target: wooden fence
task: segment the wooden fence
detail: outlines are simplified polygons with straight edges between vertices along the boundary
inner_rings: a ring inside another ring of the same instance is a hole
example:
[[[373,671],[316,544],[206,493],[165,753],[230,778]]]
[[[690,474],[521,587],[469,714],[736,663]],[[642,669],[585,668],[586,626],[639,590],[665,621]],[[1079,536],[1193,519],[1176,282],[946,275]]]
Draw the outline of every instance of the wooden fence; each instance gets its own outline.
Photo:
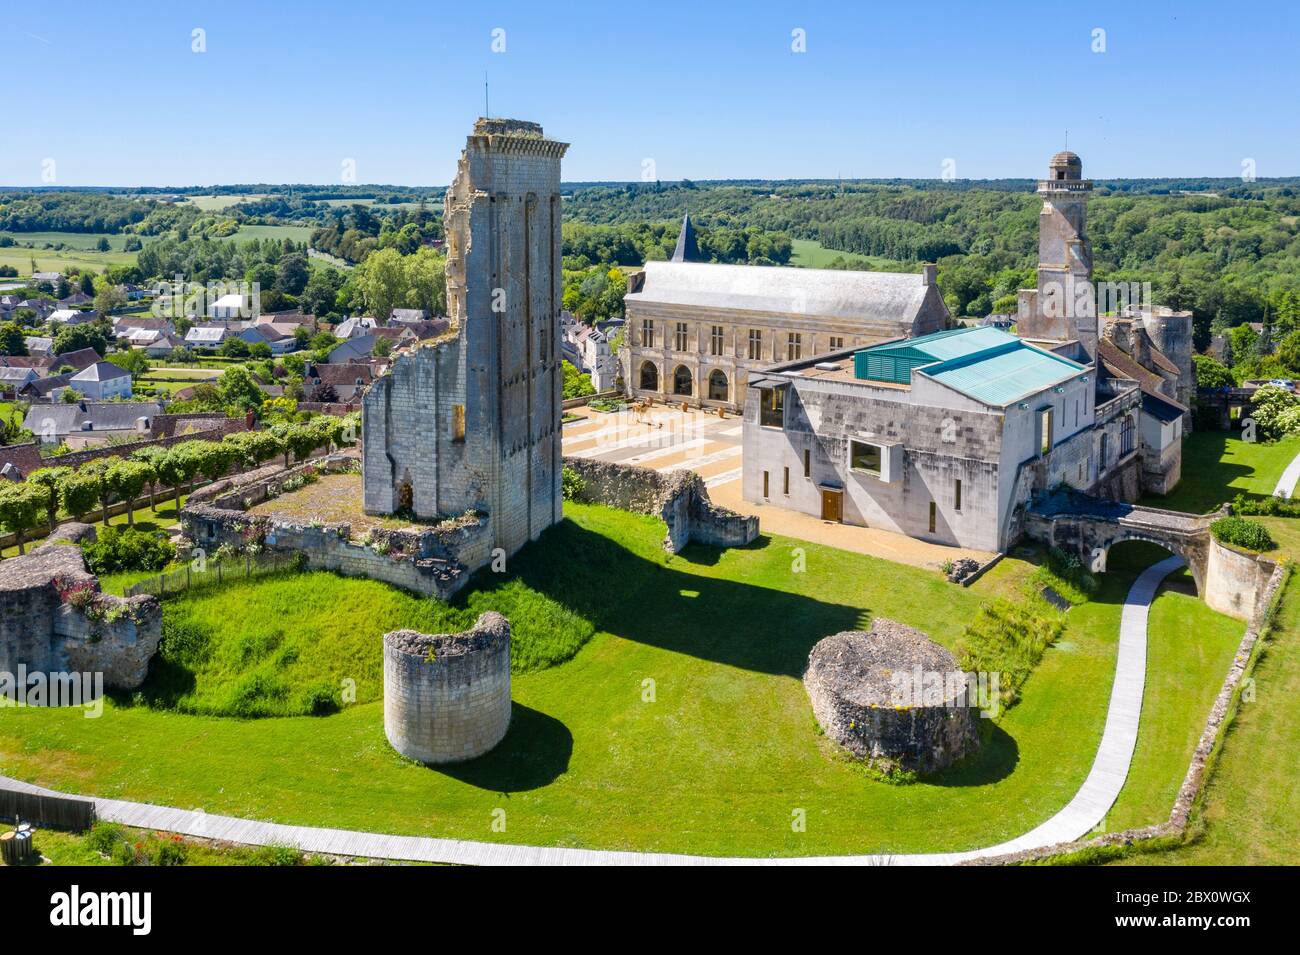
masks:
[[[96,819],[94,804],[90,800],[60,796],[49,796],[22,790],[9,789],[0,783],[0,818],[8,822],[18,819],[42,827],[73,831],[84,831],[92,826]]]
[[[128,597],[140,594],[151,594],[162,600],[189,591],[284,572],[301,570],[305,563],[305,555],[296,553],[269,552],[254,558],[249,555],[236,556],[219,561],[208,558],[201,571],[190,564],[182,568],[145,579],[125,588],[124,595]]]

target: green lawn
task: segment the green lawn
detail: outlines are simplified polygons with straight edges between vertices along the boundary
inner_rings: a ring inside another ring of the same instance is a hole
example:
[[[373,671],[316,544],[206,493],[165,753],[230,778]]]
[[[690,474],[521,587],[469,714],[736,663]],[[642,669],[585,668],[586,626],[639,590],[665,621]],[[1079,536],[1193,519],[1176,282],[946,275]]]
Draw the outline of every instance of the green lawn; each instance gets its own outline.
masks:
[[[13,266],[22,278],[32,275],[31,260],[35,259],[37,271],[55,271],[66,272],[73,267],[86,271],[101,272],[109,266],[136,263],[137,253],[118,251],[103,252],[73,249],[58,250],[32,249],[16,247],[0,248],[0,265]]]
[[[55,231],[37,232],[13,232],[0,230],[0,237],[12,238],[15,242],[39,247],[47,243],[62,243],[72,250],[87,251],[95,251],[100,238],[107,239],[112,251],[122,252],[126,241],[132,236],[122,233],[90,233]],[[154,237],[148,236],[135,236],[145,243],[153,241]]]
[[[431,770],[397,757],[383,738],[381,701],[359,703],[331,716],[238,720],[111,701],[98,721],[69,710],[10,709],[0,719],[0,764],[4,772],[54,787],[288,822],[509,842],[748,855],[959,850],[993,843],[1026,832],[1068,803],[1091,765],[1109,701],[1121,604],[1133,574],[1120,559],[1093,600],[1069,611],[1066,633],[1026,682],[1022,702],[989,727],[989,739],[978,758],[922,783],[891,787],[827,752],[799,678],[812,644],[829,633],[865,625],[876,613],[919,627],[950,647],[981,602],[1033,571],[1013,558],[970,590],[946,584],[939,574],[799,541],[776,537],[724,552],[699,547],[671,557],[660,550],[661,522],[599,507],[565,505],[569,519],[511,561],[512,581],[481,579],[473,597],[450,608],[405,610],[385,585],[312,574],[194,596],[186,613],[219,629],[222,654],[243,644],[259,668],[301,631],[317,633],[321,658],[309,669],[364,681],[380,656],[379,633],[392,626],[422,624],[430,613],[454,623],[495,602],[514,617],[521,652],[573,631],[568,624],[532,628],[534,597],[590,622],[595,633],[567,663],[514,675],[515,716],[507,739],[491,754],[461,766]],[[1185,595],[1172,593],[1157,600],[1154,641],[1171,652],[1153,654],[1154,680],[1188,684],[1155,707],[1177,741],[1197,732],[1221,677],[1176,644],[1187,629],[1216,635],[1233,625]],[[1163,818],[1186,767],[1139,747],[1132,790],[1116,810],[1150,822]],[[201,666],[191,668],[198,692],[217,685]],[[290,659],[280,671],[292,686],[307,679]],[[490,828],[497,808],[507,809],[506,832]],[[806,811],[807,831],[791,831],[794,811]],[[796,546],[806,552],[806,571],[792,569]],[[259,639],[273,627],[283,631],[275,647]],[[272,602],[281,609],[275,620],[262,616]]]
[[[1290,436],[1272,443],[1245,442],[1229,432],[1199,431],[1188,436],[1184,441],[1181,480],[1172,493],[1164,497],[1149,496],[1138,502],[1145,505],[1194,513],[1207,513],[1232,500],[1238,493],[1259,497],[1270,496],[1287,465],[1300,451],[1300,436]]]
[[[1300,749],[1300,581],[1294,575],[1285,589],[1274,628],[1263,642],[1250,684],[1246,684],[1254,699],[1244,699],[1228,729],[1198,812],[1193,816],[1193,841],[1170,851],[1135,855],[1120,860],[1122,864],[1160,865],[1300,865],[1300,788],[1296,784],[1296,759]]]
[[[296,242],[306,242],[317,226],[265,225],[242,225],[235,234],[226,239],[240,242],[244,242],[256,239],[263,239],[274,238],[279,240],[290,239]]]

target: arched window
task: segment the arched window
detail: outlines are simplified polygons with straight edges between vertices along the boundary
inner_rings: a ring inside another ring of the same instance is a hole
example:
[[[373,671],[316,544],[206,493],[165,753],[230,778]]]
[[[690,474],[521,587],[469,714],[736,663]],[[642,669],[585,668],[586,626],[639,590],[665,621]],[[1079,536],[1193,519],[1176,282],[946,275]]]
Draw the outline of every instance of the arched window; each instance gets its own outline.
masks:
[[[1131,414],[1124,417],[1121,427],[1121,456],[1126,456],[1134,450],[1135,442],[1135,428],[1133,416]]]
[[[725,373],[719,369],[714,369],[710,374],[708,380],[709,399],[715,401],[728,401],[728,382]]]
[[[640,369],[640,389],[646,391],[659,391],[658,370],[654,363],[649,361],[644,361]]]
[[[690,369],[685,366],[678,366],[674,372],[673,385],[673,394],[681,396],[691,396],[693,392],[693,381]]]

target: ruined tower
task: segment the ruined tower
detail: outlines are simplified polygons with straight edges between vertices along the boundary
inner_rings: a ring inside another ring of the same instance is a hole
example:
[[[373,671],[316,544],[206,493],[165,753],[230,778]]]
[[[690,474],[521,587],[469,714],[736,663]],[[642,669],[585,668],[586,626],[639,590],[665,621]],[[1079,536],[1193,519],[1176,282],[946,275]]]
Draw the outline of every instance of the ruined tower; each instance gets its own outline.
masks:
[[[485,117],[474,124],[444,204],[448,313],[454,330],[442,339],[409,347],[396,355],[389,373],[376,380],[365,396],[363,408],[364,509],[369,513],[385,514],[408,510],[421,519],[454,516],[473,510],[488,515],[494,545],[512,553],[561,518],[561,369],[558,345],[561,292],[560,163],[568,145],[547,139],[538,123]]]
[[[1038,182],[1037,191],[1044,199],[1039,221],[1040,234],[1036,289],[1020,291],[1017,319],[1017,333],[1023,338],[1052,341],[1078,340],[1081,361],[1095,360],[1098,333],[1095,295],[1092,284],[1092,258],[1085,227],[1087,199],[1093,189],[1091,181],[1082,179],[1082,162],[1076,154],[1064,150],[1052,157],[1047,178]]]

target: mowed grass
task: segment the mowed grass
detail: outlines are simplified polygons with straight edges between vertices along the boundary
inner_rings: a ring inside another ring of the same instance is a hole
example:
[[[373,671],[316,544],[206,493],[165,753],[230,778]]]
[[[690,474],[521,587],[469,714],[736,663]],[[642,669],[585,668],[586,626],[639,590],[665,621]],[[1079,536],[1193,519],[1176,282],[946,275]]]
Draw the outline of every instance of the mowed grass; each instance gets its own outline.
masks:
[[[1230,501],[1238,494],[1254,497],[1270,496],[1287,465],[1300,451],[1300,436],[1290,436],[1271,443],[1242,441],[1235,433],[1215,431],[1197,431],[1184,440],[1180,482],[1168,496],[1149,495],[1138,502],[1144,505],[1193,513],[1207,513]]]
[[[1162,865],[1300,865],[1300,789],[1297,785],[1297,755],[1300,751],[1300,580],[1293,574],[1284,592],[1275,623],[1261,646],[1248,688],[1253,699],[1244,698],[1227,730],[1197,813],[1193,817],[1193,837],[1189,843],[1169,851],[1136,855],[1120,860],[1120,864]]]
[[[498,606],[512,618],[522,641],[528,607],[511,609],[512,588],[543,596],[590,623],[595,632],[569,662],[515,675],[512,730],[493,753],[462,765],[433,770],[397,757],[383,737],[381,702],[359,703],[330,716],[245,720],[192,715],[111,701],[98,721],[69,710],[10,709],[0,712],[0,771],[57,788],[286,822],[505,842],[740,855],[934,851],[978,848],[1024,833],[1063,807],[1085,778],[1099,741],[1113,677],[1119,615],[1129,577],[1109,573],[1095,599],[1070,611],[1065,635],[1026,682],[1022,701],[987,728],[988,740],[977,757],[932,779],[906,786],[883,785],[832,752],[815,725],[800,678],[810,647],[822,637],[884,615],[922,629],[950,648],[989,590],[949,586],[938,574],[800,541],[774,537],[727,551],[696,547],[672,557],[659,548],[664,526],[653,519],[598,507],[567,505],[567,520],[512,560],[511,577],[444,611],[467,619],[481,607]],[[385,617],[311,596],[339,579],[306,575],[253,587],[278,593],[280,620],[266,620],[251,591],[212,608],[205,621],[241,638],[281,627],[288,642],[296,628],[318,627],[338,668],[363,672],[380,657],[379,634],[396,624],[425,626],[423,610],[397,611],[373,601],[373,584],[357,582]],[[1169,813],[1162,793],[1134,795],[1133,812],[1153,820]],[[1003,589],[1033,568],[1009,559],[993,582]],[[1205,720],[1198,706],[1169,716],[1191,727]],[[506,810],[506,831],[492,830],[497,809]],[[797,571],[794,548],[805,551],[806,570]],[[798,814],[807,818],[805,832],[790,825]]]
[[[1105,819],[1104,831],[1114,831],[1166,821],[1214,702],[1243,635],[1244,623],[1214,612],[1196,597],[1191,575],[1185,570],[1170,575],[1151,606],[1148,624],[1147,673],[1139,735],[1131,769],[1121,794]],[[1110,559],[1124,561],[1131,567],[1143,567],[1168,555],[1157,546],[1125,541],[1112,548]],[[1199,717],[1189,721],[1187,714]]]
[[[15,242],[40,246],[46,243],[61,243],[74,250],[87,251],[97,250],[97,245],[101,238],[107,239],[112,251],[123,252],[126,241],[132,236],[122,233],[89,233],[56,231],[38,232],[18,232],[0,231],[0,237],[12,238]],[[151,236],[134,236],[146,244],[155,239]]]
[[[0,265],[14,266],[20,277],[29,277],[32,273],[31,263],[34,258],[37,271],[55,271],[66,272],[75,267],[83,271],[101,272],[110,266],[136,263],[138,253],[120,251],[100,252],[88,250],[53,250],[6,247],[0,249]]]
[[[226,237],[224,241],[246,242],[255,239],[269,239],[273,238],[279,240],[290,239],[299,243],[308,241],[316,226],[262,225],[241,225],[238,231],[232,236]]]

